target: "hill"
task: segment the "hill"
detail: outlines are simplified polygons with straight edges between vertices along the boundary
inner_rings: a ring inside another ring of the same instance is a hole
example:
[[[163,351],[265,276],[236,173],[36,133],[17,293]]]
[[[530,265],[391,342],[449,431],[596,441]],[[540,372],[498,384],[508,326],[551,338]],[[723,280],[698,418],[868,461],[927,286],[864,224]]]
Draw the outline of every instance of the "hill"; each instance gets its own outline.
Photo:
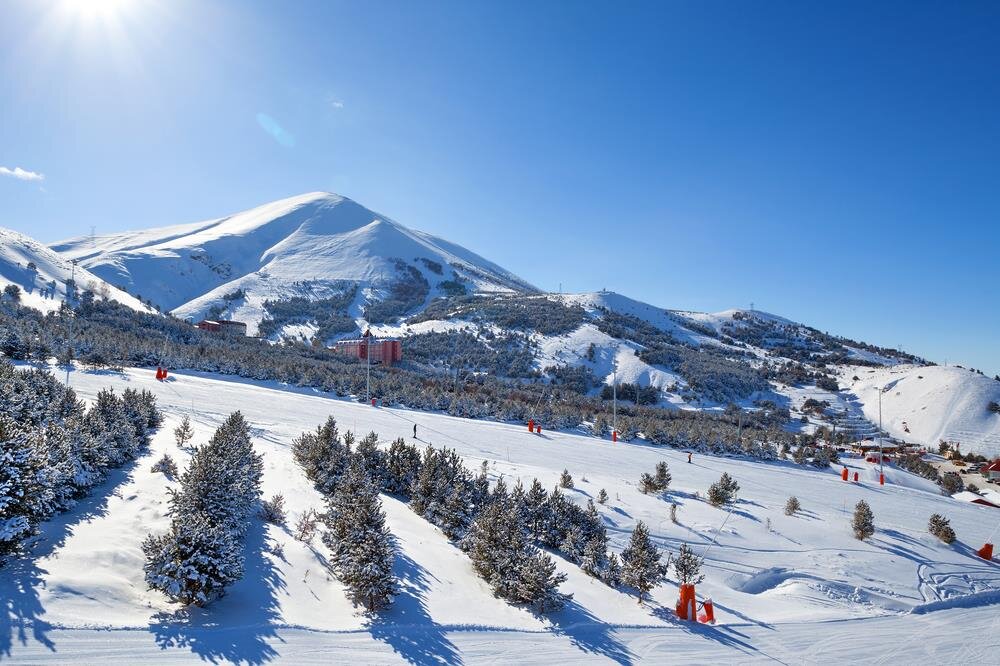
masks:
[[[18,288],[20,301],[23,305],[45,312],[57,310],[62,302],[66,300],[67,288],[72,293],[75,284],[79,296],[83,291],[89,291],[99,298],[110,299],[137,310],[152,312],[150,308],[131,295],[109,284],[81,266],[73,267],[70,260],[31,238],[15,231],[0,227],[0,290],[12,285]]]
[[[273,202],[244,212],[200,223],[68,240],[52,245],[53,249],[82,265],[113,284],[120,285],[182,318],[222,314],[247,322],[253,332],[258,322],[268,314],[266,303],[302,299],[314,301],[351,295],[343,309],[360,315],[363,304],[379,302],[385,314],[400,315],[415,311],[434,297],[449,290],[535,292],[530,284],[462,247],[406,227],[347,198],[329,193],[310,193]]]

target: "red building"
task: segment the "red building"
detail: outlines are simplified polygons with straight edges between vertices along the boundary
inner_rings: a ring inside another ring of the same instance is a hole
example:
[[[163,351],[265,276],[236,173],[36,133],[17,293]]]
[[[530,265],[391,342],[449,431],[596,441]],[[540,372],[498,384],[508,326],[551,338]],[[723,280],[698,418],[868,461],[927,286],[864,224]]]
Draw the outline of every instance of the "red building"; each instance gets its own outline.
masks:
[[[379,363],[388,366],[401,360],[401,340],[394,338],[377,339],[367,330],[361,339],[349,340],[343,340],[336,342],[332,349],[337,353],[346,355],[360,360],[369,359],[373,363]]]

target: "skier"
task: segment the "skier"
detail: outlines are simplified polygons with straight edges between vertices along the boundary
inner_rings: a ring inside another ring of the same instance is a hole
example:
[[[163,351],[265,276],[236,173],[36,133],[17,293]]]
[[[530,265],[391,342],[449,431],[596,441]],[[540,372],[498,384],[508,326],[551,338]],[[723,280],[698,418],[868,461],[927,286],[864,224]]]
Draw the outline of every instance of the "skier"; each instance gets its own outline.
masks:
[[[416,439],[417,437],[417,425],[418,424],[414,423],[413,428],[413,438]]]
[[[692,452],[688,452],[688,459],[687,461],[689,464],[692,463]]]

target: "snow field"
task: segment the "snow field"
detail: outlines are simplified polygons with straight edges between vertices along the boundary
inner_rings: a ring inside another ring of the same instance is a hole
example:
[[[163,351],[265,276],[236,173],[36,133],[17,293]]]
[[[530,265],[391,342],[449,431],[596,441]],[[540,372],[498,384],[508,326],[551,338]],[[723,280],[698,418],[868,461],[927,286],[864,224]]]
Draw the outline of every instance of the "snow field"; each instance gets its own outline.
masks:
[[[345,645],[364,661],[385,661],[387,656],[422,663],[487,658],[489,646],[509,657],[538,662],[554,655],[601,660],[700,660],[707,654],[727,655],[731,661],[756,660],[799,644],[804,660],[822,661],[846,648],[827,641],[849,641],[862,650],[872,634],[898,647],[917,631],[935,632],[958,617],[984,625],[996,619],[995,590],[1000,587],[1000,567],[972,555],[1000,519],[1000,511],[943,498],[935,487],[895,468],[887,468],[887,487],[877,487],[877,469],[859,460],[846,460],[849,470],[861,472],[862,485],[841,482],[838,468],[821,471],[786,464],[697,456],[690,465],[684,452],[549,431],[537,436],[519,425],[465,420],[434,413],[372,407],[308,391],[194,373],[172,373],[173,381],[157,383],[150,370],[129,370],[123,375],[72,373],[72,387],[89,400],[104,386],[153,390],[167,419],[135,466],[119,471],[76,509],[45,524],[30,556],[13,562],[0,589],[9,602],[0,624],[0,654],[34,660],[67,655],[61,642],[96,650],[94,628],[141,630],[147,644],[173,648],[156,656],[198,655],[260,662],[309,654],[305,646]],[[411,434],[416,422],[420,442],[457,449],[471,469],[487,459],[491,476],[554,487],[563,467],[573,475],[576,487],[566,497],[581,503],[606,488],[611,499],[601,507],[613,549],[620,553],[637,521],[645,521],[655,542],[673,553],[686,542],[701,556],[712,542],[698,596],[714,598],[718,628],[679,626],[671,616],[677,588],[671,581],[653,591],[653,602],[640,607],[633,597],[603,585],[556,555],[554,559],[569,578],[561,588],[575,597],[563,612],[541,617],[494,598],[465,555],[398,499],[382,496],[388,524],[401,549],[395,566],[404,590],[389,611],[373,621],[357,613],[324,565],[325,548],[317,538],[310,547],[291,538],[291,525],[304,510],[323,508],[322,500],[291,458],[290,443],[295,436],[322,423],[332,413],[343,431],[378,432],[383,442]],[[172,431],[184,414],[190,415],[199,444],[236,408],[250,421],[256,449],[264,454],[263,495],[285,494],[289,528],[255,522],[248,537],[247,576],[206,609],[178,610],[161,595],[145,590],[140,545],[147,532],[165,529],[168,480],[148,469],[166,451],[184,468],[188,456],[174,445]],[[724,471],[741,483],[740,500],[729,516],[701,499]],[[668,461],[674,479],[663,497],[638,493],[637,478],[660,460]],[[850,531],[850,511],[863,498],[874,510],[877,534],[867,542],[856,541]],[[927,518],[936,511],[951,519],[959,540],[948,547],[926,533]],[[790,494],[800,497],[801,514],[787,517],[782,510]],[[669,522],[669,503],[678,503],[679,525]],[[804,633],[827,648],[805,649]],[[22,641],[15,627],[29,626]],[[116,632],[135,642],[134,632]]]

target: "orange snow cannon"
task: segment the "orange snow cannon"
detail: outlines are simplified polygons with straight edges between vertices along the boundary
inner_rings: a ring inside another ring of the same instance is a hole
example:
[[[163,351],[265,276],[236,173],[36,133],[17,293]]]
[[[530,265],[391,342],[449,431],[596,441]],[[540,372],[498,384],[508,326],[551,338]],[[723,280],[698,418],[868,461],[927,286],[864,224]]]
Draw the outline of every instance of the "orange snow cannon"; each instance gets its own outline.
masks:
[[[529,432],[534,432],[534,421],[533,419],[529,419],[528,424],[528,428]]]
[[[848,477],[849,473],[847,468],[846,469],[846,465],[842,470],[841,477],[843,481],[848,481]]]
[[[612,439],[613,443],[616,443],[618,439],[618,434],[616,430],[612,430]]]
[[[976,552],[978,556],[985,560],[992,560],[993,554],[993,543],[985,543],[983,547]]]
[[[853,477],[853,481],[856,483],[860,482],[859,481],[859,473],[856,471],[855,470]]]
[[[676,614],[680,620],[696,621],[696,607],[695,586],[692,584],[681,584],[679,591],[679,597],[676,608]]]
[[[702,605],[704,612],[697,617],[700,623],[715,624],[713,601],[709,598],[706,598]]]

